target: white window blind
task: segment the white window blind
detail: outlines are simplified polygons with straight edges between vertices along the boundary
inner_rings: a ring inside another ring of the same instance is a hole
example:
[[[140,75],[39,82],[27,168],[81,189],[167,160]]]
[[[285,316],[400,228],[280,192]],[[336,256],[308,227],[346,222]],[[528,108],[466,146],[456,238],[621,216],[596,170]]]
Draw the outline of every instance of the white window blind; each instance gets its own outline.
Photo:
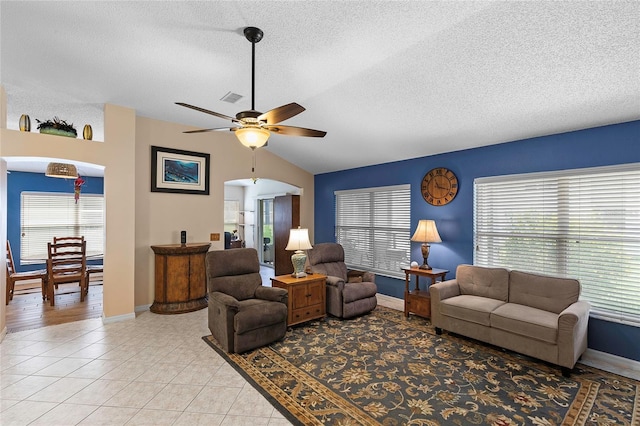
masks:
[[[345,248],[345,263],[351,268],[368,270],[379,274],[397,277],[404,277],[401,268],[409,265],[410,253],[410,185],[395,186],[339,191],[335,191],[336,205],[336,241]]]
[[[640,326],[640,164],[628,165],[475,179],[474,188],[474,264],[485,266],[498,266],[539,273],[577,278],[582,284],[581,298],[590,302],[594,316]]]
[[[53,237],[84,236],[87,246],[87,256],[101,256],[104,252],[104,224],[105,218],[104,211],[105,207],[103,194],[82,194],[80,198],[76,204],[73,194],[58,193],[21,192],[21,244],[20,257],[21,263],[40,263],[48,258],[47,243],[53,241]]]

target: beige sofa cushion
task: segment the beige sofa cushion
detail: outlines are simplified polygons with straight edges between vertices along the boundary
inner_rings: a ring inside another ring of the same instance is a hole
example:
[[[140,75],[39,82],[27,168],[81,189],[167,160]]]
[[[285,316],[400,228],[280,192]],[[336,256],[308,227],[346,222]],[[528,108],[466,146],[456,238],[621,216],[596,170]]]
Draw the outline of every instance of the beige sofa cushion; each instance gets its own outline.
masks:
[[[500,300],[507,302],[509,295],[509,274],[508,270],[501,268],[494,268],[480,267],[469,265],[458,265],[456,272],[456,279],[460,288],[461,295],[471,295],[490,298]]]
[[[546,342],[553,344],[557,344],[558,322],[558,315],[551,312],[513,303],[507,303],[500,306],[493,311],[490,319],[492,328],[500,329],[508,332]]]
[[[506,302],[490,298],[470,295],[461,295],[442,300],[440,308],[441,314],[447,316],[479,324],[485,326],[491,326],[490,318],[491,312]]]
[[[549,311],[558,314],[572,304],[578,301],[580,293],[580,282],[574,279],[562,278],[539,275],[517,271],[510,271],[510,277],[509,302]]]

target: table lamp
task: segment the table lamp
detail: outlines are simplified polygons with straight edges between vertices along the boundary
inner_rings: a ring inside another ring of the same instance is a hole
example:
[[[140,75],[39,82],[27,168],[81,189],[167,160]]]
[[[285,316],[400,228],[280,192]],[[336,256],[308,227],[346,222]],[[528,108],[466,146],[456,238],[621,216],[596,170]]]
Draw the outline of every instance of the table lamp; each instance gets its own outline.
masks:
[[[307,257],[304,251],[312,248],[309,240],[308,229],[299,227],[296,229],[291,229],[288,243],[285,249],[289,251],[293,250],[295,251],[291,258],[294,270],[292,276],[296,278],[301,278],[306,276],[304,269]]]
[[[423,264],[419,266],[419,269],[431,270],[433,268],[428,265],[428,258],[430,247],[428,243],[435,242],[442,242],[436,227],[435,220],[419,220],[418,226],[410,241],[423,242],[421,247],[423,258]]]

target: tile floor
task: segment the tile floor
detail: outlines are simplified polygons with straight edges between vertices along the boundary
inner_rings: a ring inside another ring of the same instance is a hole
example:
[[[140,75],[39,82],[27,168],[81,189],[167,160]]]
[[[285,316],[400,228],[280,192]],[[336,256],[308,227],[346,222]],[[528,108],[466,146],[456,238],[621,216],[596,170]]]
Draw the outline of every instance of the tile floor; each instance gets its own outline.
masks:
[[[8,334],[0,345],[0,425],[137,425],[141,424],[164,425],[291,425],[288,421],[210,347],[200,337],[210,334],[207,325],[207,309],[191,313],[176,315],[159,315],[146,311],[133,320],[102,325],[102,319],[93,319]]]

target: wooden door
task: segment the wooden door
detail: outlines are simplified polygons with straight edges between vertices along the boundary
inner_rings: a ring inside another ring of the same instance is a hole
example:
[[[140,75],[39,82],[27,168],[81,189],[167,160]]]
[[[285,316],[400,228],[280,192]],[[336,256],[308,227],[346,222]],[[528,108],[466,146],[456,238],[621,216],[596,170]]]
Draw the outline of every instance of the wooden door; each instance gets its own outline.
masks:
[[[274,221],[273,225],[274,235],[274,272],[276,276],[293,273],[293,266],[291,260],[291,256],[293,252],[285,250],[291,229],[300,226],[300,195],[275,196],[274,203]]]

